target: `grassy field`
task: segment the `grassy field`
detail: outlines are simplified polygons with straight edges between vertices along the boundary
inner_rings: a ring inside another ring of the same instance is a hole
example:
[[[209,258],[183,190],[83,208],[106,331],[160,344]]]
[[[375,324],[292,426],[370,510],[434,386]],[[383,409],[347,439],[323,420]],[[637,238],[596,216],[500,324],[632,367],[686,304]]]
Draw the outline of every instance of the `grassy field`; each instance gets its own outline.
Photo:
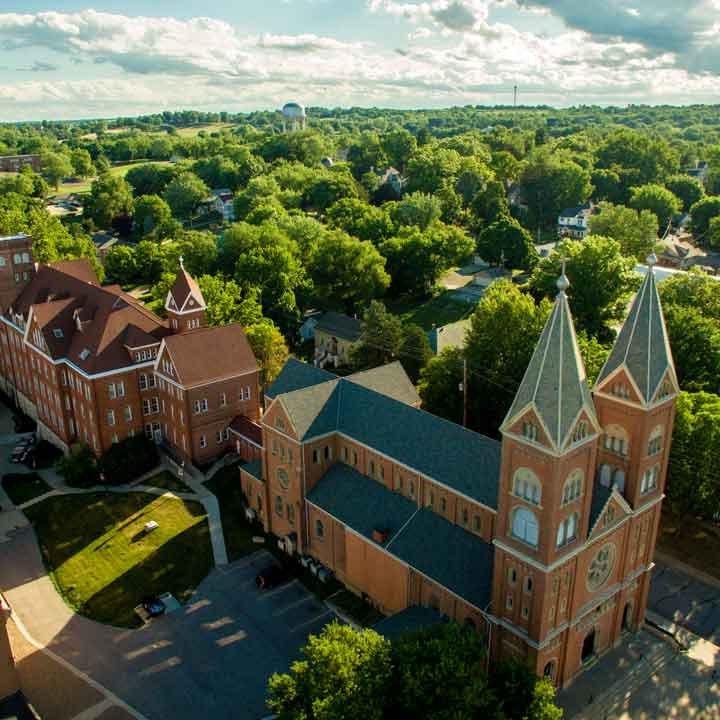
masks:
[[[89,193],[92,182],[97,178],[87,178],[76,182],[67,182],[61,183],[58,190],[52,194],[63,195],[71,193]],[[108,172],[112,175],[124,178],[128,171],[137,165],[142,164],[167,165],[172,164],[168,161],[142,160],[122,165],[117,165],[110,168]]]
[[[658,536],[657,546],[659,550],[714,577],[720,579],[720,528],[714,526],[710,523],[688,516],[673,515],[668,508],[663,508],[662,518]]]
[[[140,623],[132,611],[144,596],[170,592],[180,601],[185,601],[214,565],[205,511],[201,504],[141,493],[90,493],[54,497],[28,508],[26,514],[35,527],[45,562],[57,588],[68,604],[78,612],[92,619],[117,626],[132,627]],[[159,528],[148,535],[143,534],[143,527],[150,519],[158,522]]]
[[[413,323],[428,331],[432,329],[433,324],[439,327],[468,317],[473,312],[473,306],[453,299],[450,292],[446,291],[422,303],[403,301],[388,304],[388,310],[400,316],[404,323]]]
[[[181,128],[177,128],[177,135],[181,137],[196,137],[200,132],[204,132],[208,134],[235,127],[232,123],[222,123],[214,123]]]
[[[215,474],[212,479],[205,483],[206,488],[218,497],[228,557],[231,562],[263,547],[252,542],[252,536],[262,534],[261,528],[252,526],[246,519],[244,514],[243,495],[240,484],[239,465],[235,464],[224,468]]]
[[[146,480],[144,480],[142,484],[160,488],[176,492],[187,492],[191,493],[194,491],[189,486],[170,473],[169,471],[163,471],[158,474]]]
[[[2,487],[15,505],[20,505],[44,494],[48,492],[52,489],[37,473],[26,473],[22,474],[6,474],[2,480]]]

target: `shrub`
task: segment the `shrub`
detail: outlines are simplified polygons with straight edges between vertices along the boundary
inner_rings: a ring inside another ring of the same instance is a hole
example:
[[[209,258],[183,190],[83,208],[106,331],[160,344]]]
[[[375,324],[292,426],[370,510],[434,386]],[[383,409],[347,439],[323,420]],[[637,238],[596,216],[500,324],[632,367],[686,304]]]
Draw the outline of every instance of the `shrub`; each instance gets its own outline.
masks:
[[[103,482],[114,485],[127,483],[153,469],[158,463],[158,452],[155,443],[144,435],[138,435],[127,438],[119,443],[113,444],[111,448],[103,454],[98,464],[98,470],[103,476]]]
[[[67,485],[74,487],[86,488],[96,485],[99,477],[96,459],[92,450],[86,445],[81,445],[72,453],[66,457],[60,458],[56,464],[56,469],[64,478]]]

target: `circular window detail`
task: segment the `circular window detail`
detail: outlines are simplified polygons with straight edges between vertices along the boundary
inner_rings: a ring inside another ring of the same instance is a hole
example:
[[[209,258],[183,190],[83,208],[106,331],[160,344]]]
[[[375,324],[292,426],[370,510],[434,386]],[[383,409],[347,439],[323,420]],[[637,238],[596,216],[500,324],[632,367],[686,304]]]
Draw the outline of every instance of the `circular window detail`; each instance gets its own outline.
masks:
[[[586,583],[589,591],[594,591],[598,589],[606,582],[614,567],[616,551],[614,544],[608,543],[600,549],[591,562],[588,568]]]
[[[289,485],[289,477],[287,471],[280,467],[277,471],[277,475],[278,481],[283,489],[287,489]]]

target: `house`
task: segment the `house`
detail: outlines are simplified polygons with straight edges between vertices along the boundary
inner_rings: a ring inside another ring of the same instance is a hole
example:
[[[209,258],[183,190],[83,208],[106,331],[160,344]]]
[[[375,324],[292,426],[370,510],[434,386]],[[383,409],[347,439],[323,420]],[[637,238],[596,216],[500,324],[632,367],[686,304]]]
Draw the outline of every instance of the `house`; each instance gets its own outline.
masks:
[[[696,259],[700,259],[705,257],[706,253],[686,240],[674,235],[669,235],[658,241],[659,248],[658,259],[661,266],[682,269],[686,269],[696,262]]]
[[[10,155],[0,156],[0,172],[19,172],[24,166],[30,166],[35,173],[40,173],[42,164],[40,154],[22,154],[20,155]]]
[[[704,184],[707,178],[709,171],[709,167],[707,162],[699,162],[695,167],[691,168],[686,168],[683,172],[687,175],[695,179]]]
[[[100,286],[94,271],[86,260],[65,261],[36,267],[32,261],[32,239],[27,236],[0,239],[0,387],[15,400],[22,411],[37,420],[38,434],[65,452],[82,442],[101,455],[115,443],[135,434],[144,433],[182,461],[203,464],[238,447],[231,437],[230,426],[240,416],[256,422],[260,413],[259,368],[240,325],[207,328],[205,302],[199,287],[181,263],[165,304],[168,320],[162,320],[117,286]],[[19,267],[33,268],[22,274]]]
[[[380,182],[380,186],[387,185],[398,195],[401,195],[405,180],[402,176],[399,170],[391,166],[385,170],[378,173],[378,175]]]
[[[302,342],[308,342],[315,339],[315,330],[318,321],[323,313],[317,310],[311,310],[303,313],[303,322],[299,329],[300,338]]]
[[[234,222],[235,218],[234,203],[233,205],[234,196],[231,189],[223,189],[213,190],[212,192],[214,199],[214,209],[220,214],[225,222]]]
[[[333,576],[392,618],[395,629],[451,619],[474,628],[486,642],[491,662],[513,657],[565,688],[596,659],[643,625],[665,483],[678,386],[651,261],[647,272],[593,390],[588,387],[566,292],[570,282],[561,276],[558,295],[501,429],[500,442],[425,412],[391,395],[395,383],[358,382],[353,376],[340,378],[292,359],[266,392],[267,406],[260,422],[263,449],[259,459],[240,468],[240,482],[247,501],[247,512],[277,537],[280,550],[299,557],[320,579]]]
[[[351,350],[359,341],[361,334],[361,323],[358,319],[336,312],[331,311],[323,314],[317,321],[315,325],[315,357],[314,362],[317,367],[324,367],[328,365],[336,368],[349,363]]]
[[[576,239],[584,239],[588,233],[588,220],[592,212],[592,204],[588,202],[582,205],[566,208],[559,214],[558,221],[557,232],[560,237],[570,237]]]
[[[439,327],[434,327],[428,334],[429,343],[433,354],[438,355],[446,348],[451,347],[463,348],[465,344],[465,337],[470,326],[470,319],[465,319]]]

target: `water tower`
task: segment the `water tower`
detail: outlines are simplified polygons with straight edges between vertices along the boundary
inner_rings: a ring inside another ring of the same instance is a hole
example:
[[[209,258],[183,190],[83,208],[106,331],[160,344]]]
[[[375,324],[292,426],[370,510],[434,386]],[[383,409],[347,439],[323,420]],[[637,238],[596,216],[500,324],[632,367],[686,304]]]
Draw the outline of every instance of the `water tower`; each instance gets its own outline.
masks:
[[[282,109],[283,119],[283,129],[285,132],[289,131],[304,130],[306,127],[307,116],[304,106],[298,103],[290,102],[284,105]]]

